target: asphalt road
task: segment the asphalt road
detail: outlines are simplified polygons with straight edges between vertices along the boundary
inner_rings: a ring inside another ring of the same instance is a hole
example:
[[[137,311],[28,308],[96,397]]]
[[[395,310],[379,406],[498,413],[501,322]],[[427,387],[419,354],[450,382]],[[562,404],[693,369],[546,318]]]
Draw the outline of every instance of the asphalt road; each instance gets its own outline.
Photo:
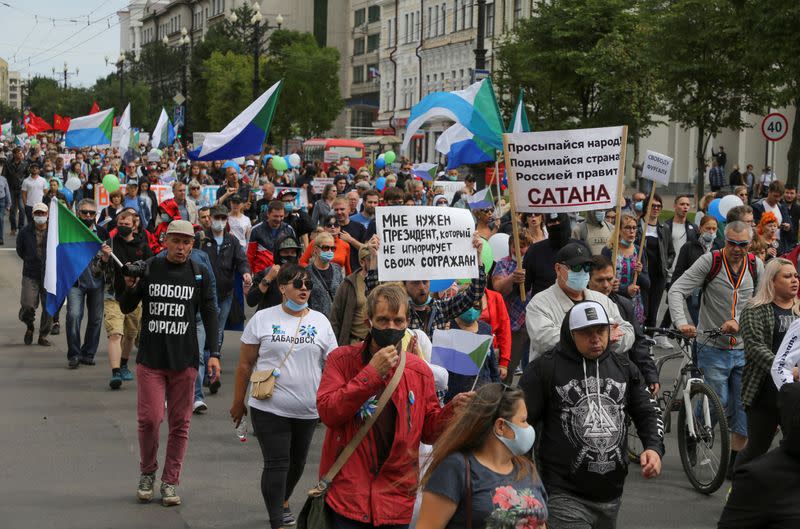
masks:
[[[0,248],[0,326],[0,372],[4,376],[0,388],[0,520],[0,527],[7,529],[182,528],[214,528],[245,529],[269,527],[259,488],[261,465],[260,451],[254,438],[240,444],[228,417],[233,372],[237,359],[237,333],[228,332],[224,348],[223,385],[219,395],[207,397],[208,414],[193,417],[188,451],[178,492],[183,498],[183,505],[166,509],[156,502],[146,505],[137,504],[135,495],[139,472],[135,406],[135,381],[126,383],[120,391],[109,391],[105,336],[101,340],[96,366],[70,371],[66,369],[66,336],[53,337],[53,347],[23,346],[24,325],[17,320],[21,263],[13,250],[14,239],[6,234],[6,246]],[[668,438],[662,477],[646,482],[638,473],[638,467],[631,467],[618,524],[620,528],[702,529],[715,527],[729,484],[712,496],[703,496],[693,491],[680,466],[674,432]],[[317,428],[305,475],[291,500],[292,509],[298,513],[307,491],[315,482],[324,428]],[[167,428],[163,425],[160,461],[162,462]]]

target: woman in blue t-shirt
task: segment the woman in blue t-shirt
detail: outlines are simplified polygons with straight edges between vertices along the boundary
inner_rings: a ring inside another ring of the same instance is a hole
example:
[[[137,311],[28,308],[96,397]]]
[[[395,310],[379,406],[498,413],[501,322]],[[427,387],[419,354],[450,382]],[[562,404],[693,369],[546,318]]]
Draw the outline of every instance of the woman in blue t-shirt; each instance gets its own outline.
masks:
[[[537,529],[543,527],[547,519],[546,494],[532,461],[526,457],[535,442],[535,431],[527,422],[527,412],[523,392],[498,383],[490,383],[479,388],[474,398],[439,438],[434,446],[429,468],[422,480],[423,498],[416,529]]]

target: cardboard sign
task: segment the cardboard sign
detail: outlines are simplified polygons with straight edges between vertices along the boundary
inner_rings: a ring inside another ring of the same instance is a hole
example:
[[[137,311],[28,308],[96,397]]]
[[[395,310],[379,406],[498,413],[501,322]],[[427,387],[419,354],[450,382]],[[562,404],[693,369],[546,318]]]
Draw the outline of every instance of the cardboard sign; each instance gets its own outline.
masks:
[[[616,205],[618,190],[618,178],[624,165],[621,154],[626,140],[623,127],[606,127],[602,128],[504,134],[505,149],[509,182],[512,187],[517,212],[546,213],[578,212],[590,210],[609,209]]]
[[[475,226],[470,210],[459,208],[448,208],[429,206],[394,206],[376,208],[376,229],[381,241],[378,257],[378,276],[380,281],[427,280],[478,277],[479,259],[471,241]]]
[[[647,149],[645,157],[641,176],[663,186],[667,186],[669,182],[673,158]]]
[[[322,194],[325,186],[329,184],[334,184],[334,178],[330,177],[314,177],[312,184],[313,189],[313,193],[318,194]]]

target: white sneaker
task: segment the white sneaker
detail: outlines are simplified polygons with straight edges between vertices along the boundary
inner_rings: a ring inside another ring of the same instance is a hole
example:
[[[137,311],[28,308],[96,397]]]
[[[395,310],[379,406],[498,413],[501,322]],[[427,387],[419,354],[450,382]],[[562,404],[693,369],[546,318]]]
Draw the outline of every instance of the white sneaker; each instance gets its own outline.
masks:
[[[196,400],[193,405],[193,413],[196,414],[204,414],[207,410],[208,409],[206,404],[201,400]]]
[[[667,336],[660,336],[657,341],[657,345],[661,348],[666,349],[673,349],[674,347],[672,343]]]

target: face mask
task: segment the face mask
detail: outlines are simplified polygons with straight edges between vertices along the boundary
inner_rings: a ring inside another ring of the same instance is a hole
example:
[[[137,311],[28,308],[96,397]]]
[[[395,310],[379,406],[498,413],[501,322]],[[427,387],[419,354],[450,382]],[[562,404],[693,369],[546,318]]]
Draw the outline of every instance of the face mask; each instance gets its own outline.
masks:
[[[324,251],[319,254],[320,258],[323,262],[327,263],[333,260],[334,256],[334,252],[332,251]]]
[[[85,225],[89,228],[91,228],[92,227],[94,223],[94,219],[80,219],[83,223]]]
[[[219,232],[223,231],[224,230],[227,223],[227,221],[217,220],[213,220],[211,224],[213,230]]]
[[[472,307],[460,315],[459,314],[459,318],[466,323],[470,323],[470,324],[474,322],[478,319],[480,315],[480,311],[476,308]]]
[[[48,220],[48,216],[34,216],[33,218],[35,223],[39,225],[41,225],[46,224]]]
[[[421,308],[425,307],[430,304],[430,303],[432,299],[431,295],[429,294],[427,298],[423,303],[418,305],[412,299],[410,302],[413,307]]]
[[[379,329],[373,327],[371,330],[371,337],[379,347],[385,347],[395,345],[401,341],[405,333],[405,329],[391,329],[393,328]]]
[[[632,242],[626,239],[622,238],[621,237],[619,241],[621,245],[625,247],[629,247],[632,243]]]
[[[457,179],[457,175],[449,175],[448,174],[447,179],[451,181],[456,181]]]
[[[207,170],[205,169],[201,169],[200,172],[201,175],[205,175],[207,174]]]
[[[284,203],[284,208],[285,212],[289,213],[293,212],[294,208],[294,203],[290,202],[286,202],[288,203]]]
[[[642,212],[643,210],[643,201],[638,201],[634,203],[634,209],[638,212]]]
[[[161,217],[162,222],[168,222],[172,220],[169,214],[165,213],[162,213],[160,217]]]
[[[284,265],[290,263],[296,263],[297,261],[297,257],[295,256],[280,256],[278,262],[279,265]]]
[[[392,188],[396,187],[396,182],[388,182],[387,185],[387,187]]]
[[[605,212],[601,211],[595,211],[594,214],[595,214],[595,218],[598,223],[602,223],[605,219]]]
[[[117,230],[120,236],[124,237],[125,238],[131,235],[132,231],[132,227],[128,226],[117,226]]]
[[[700,235],[701,240],[707,244],[708,244],[714,241],[716,237],[716,233],[704,232]]]
[[[582,291],[586,289],[588,285],[590,277],[590,273],[585,271],[576,272],[569,270],[568,272],[567,285],[571,290],[578,291]]]
[[[306,302],[302,304],[297,303],[292,300],[287,298],[285,302],[286,308],[292,311],[297,312],[304,310],[308,307],[308,303]]]
[[[46,173],[45,171],[45,176],[48,177],[48,178],[53,176],[54,174],[54,172],[52,171],[47,171]]]
[[[500,442],[505,445],[514,456],[521,456],[529,452],[534,445],[536,434],[533,426],[521,427],[510,422],[510,421],[503,419],[506,425],[514,431],[515,439],[509,439],[503,436],[499,435],[495,432],[495,435]]]

